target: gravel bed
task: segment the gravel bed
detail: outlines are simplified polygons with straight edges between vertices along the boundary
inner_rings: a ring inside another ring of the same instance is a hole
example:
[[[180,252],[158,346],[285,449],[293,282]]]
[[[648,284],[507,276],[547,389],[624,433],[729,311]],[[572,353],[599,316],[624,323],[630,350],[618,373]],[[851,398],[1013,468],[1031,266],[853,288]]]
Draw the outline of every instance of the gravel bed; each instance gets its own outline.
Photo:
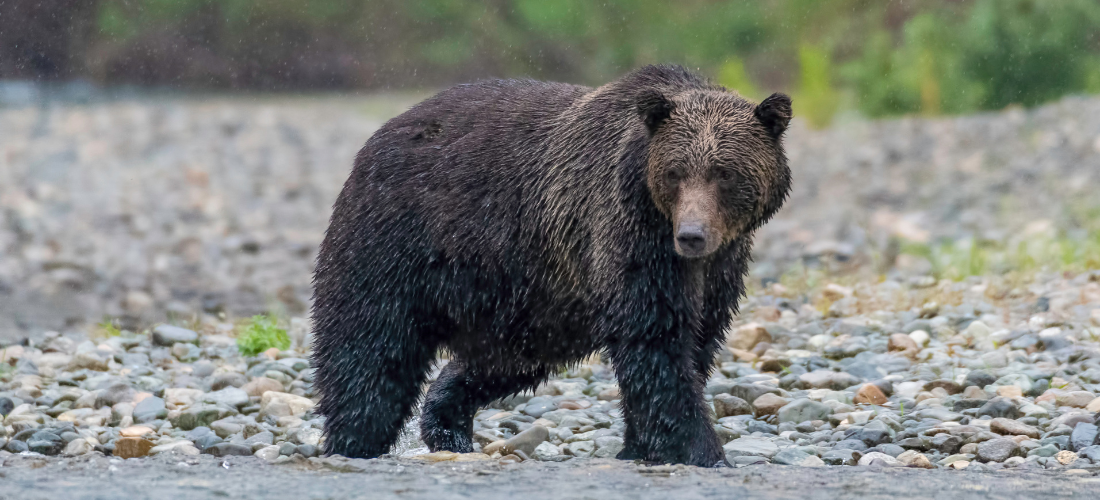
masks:
[[[1002,470],[1052,469],[1091,475],[1100,470],[1097,418],[1100,407],[1100,271],[1071,277],[1038,275],[1028,283],[976,277],[965,281],[890,280],[847,287],[835,283],[796,292],[776,284],[749,297],[706,389],[729,465],[864,466]],[[306,320],[292,321],[293,349],[241,357],[234,343],[235,326],[208,315],[191,329],[163,324],[141,335],[129,332],[91,342],[50,332],[43,341],[6,347],[0,354],[15,370],[0,387],[1,463],[13,455],[79,456],[97,454],[128,458],[165,454],[254,457],[275,464],[318,457],[323,419],[310,413],[314,405]],[[496,402],[477,414],[474,425],[476,454],[429,453],[417,439],[413,421],[392,455],[427,462],[451,461],[552,462],[613,457],[622,447],[623,424],[613,370],[594,358],[527,392]]]

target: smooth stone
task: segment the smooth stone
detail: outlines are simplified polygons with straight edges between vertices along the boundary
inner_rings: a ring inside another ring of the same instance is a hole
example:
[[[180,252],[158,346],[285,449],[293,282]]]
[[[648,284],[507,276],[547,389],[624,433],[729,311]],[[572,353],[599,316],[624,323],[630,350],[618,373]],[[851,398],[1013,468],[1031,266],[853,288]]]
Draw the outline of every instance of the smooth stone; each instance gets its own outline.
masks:
[[[722,447],[728,462],[734,457],[747,456],[757,456],[771,459],[778,451],[778,446],[769,439],[755,437],[745,436],[731,441]]]
[[[234,456],[251,456],[253,453],[251,447],[242,445],[222,442],[202,449],[202,453],[213,455],[217,457]]]
[[[158,346],[171,347],[177,343],[195,343],[198,339],[198,335],[195,331],[170,325],[162,324],[153,329],[152,336],[153,343]]]
[[[883,461],[886,465],[891,466],[901,465],[901,462],[896,458],[881,452],[870,452],[865,454],[858,460],[857,465],[864,466],[870,465],[875,461]]]
[[[990,430],[995,433],[1003,435],[1024,435],[1038,440],[1041,434],[1039,430],[1033,427],[1014,420],[1003,418],[994,418],[990,424]]]
[[[807,399],[799,399],[780,408],[777,413],[779,422],[790,422],[799,423],[807,421],[820,420],[826,420],[832,413],[832,408],[826,404]]]
[[[594,441],[576,441],[567,444],[565,449],[566,453],[575,457],[583,458],[592,457],[596,451],[596,447]]]
[[[1010,399],[1002,397],[994,397],[984,404],[978,411],[978,416],[989,416],[995,418],[1006,418],[1015,420],[1022,416],[1015,403]]]
[[[987,462],[1002,462],[1008,458],[1017,454],[1019,450],[1019,446],[1014,440],[1007,438],[998,438],[985,441],[979,444],[977,452],[977,457],[981,460]]]
[[[247,377],[243,374],[235,372],[229,372],[216,375],[211,384],[211,391],[218,391],[230,387],[234,387],[241,388],[249,383]],[[278,390],[282,389],[281,383]]]
[[[114,456],[122,458],[134,458],[143,457],[149,455],[150,450],[154,447],[154,443],[146,439],[138,437],[123,437],[115,440]]]
[[[271,445],[269,446],[265,446],[254,452],[254,456],[255,456],[269,463],[273,462],[280,457],[280,446]]]
[[[605,436],[594,439],[597,449],[594,455],[595,458],[615,458],[624,448],[624,439],[617,436]]]
[[[1069,445],[1070,449],[1075,451],[1083,449],[1093,445],[1097,444],[1097,438],[1100,431],[1096,425],[1089,423],[1079,423],[1074,427],[1070,436]]]
[[[804,452],[796,448],[790,448],[777,452],[772,459],[772,463],[783,465],[810,467],[815,467],[824,466],[825,464],[821,459],[817,457]]]
[[[713,402],[716,414],[716,418],[722,418],[730,416],[749,415],[753,415],[753,408],[748,402],[738,397],[727,394],[718,394],[714,396]]]
[[[968,373],[966,377],[963,385],[968,387],[971,386],[975,386],[981,388],[994,384],[997,380],[997,378],[991,374],[983,370],[975,370]]]
[[[239,408],[249,404],[249,396],[247,392],[239,388],[233,387],[227,387],[220,390],[203,394],[202,401],[207,403],[220,404],[230,407]]]
[[[151,396],[143,399],[135,405],[133,412],[133,418],[136,423],[147,423],[156,420],[166,418],[168,414],[164,399],[155,396]]]
[[[762,395],[753,401],[752,405],[757,415],[772,415],[777,413],[779,409],[788,404],[789,400],[774,394],[768,393]]]
[[[275,417],[292,416],[299,417],[303,416],[306,412],[312,410],[314,406],[314,402],[308,398],[287,393],[271,391],[262,394],[260,414],[261,418],[266,415],[271,415]]]
[[[67,456],[75,456],[87,454],[94,450],[94,445],[86,439],[78,438],[79,439],[74,439],[68,442],[64,449],[63,454]]]

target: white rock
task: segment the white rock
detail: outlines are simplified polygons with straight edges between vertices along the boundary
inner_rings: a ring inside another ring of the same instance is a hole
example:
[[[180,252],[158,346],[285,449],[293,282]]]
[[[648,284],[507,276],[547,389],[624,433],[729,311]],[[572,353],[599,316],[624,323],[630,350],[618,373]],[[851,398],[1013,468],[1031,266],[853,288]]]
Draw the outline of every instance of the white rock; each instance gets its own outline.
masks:
[[[858,465],[863,466],[869,465],[874,460],[879,459],[883,461],[888,465],[901,465],[900,461],[893,457],[884,453],[878,452],[871,452],[863,455],[858,461]]]

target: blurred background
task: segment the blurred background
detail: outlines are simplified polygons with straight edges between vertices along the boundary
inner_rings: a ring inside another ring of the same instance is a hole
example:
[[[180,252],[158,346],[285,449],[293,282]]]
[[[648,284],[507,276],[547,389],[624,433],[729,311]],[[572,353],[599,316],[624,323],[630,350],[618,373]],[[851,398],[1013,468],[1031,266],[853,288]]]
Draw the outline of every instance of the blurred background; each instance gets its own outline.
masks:
[[[284,318],[303,317],[309,306],[312,261],[331,208],[358,148],[381,123],[432,92],[451,84],[493,77],[523,77],[598,85],[646,63],[681,63],[752,99],[782,90],[793,95],[796,121],[787,138],[796,190],[782,214],[759,234],[752,286],[763,289],[777,282],[793,287],[833,276],[926,280],[1073,272],[1100,268],[1100,99],[1091,96],[1100,92],[1100,1],[1094,0],[761,0],[607,0],[0,0],[0,340],[109,323],[135,328],[157,321],[189,321],[206,316],[241,317],[268,311]]]

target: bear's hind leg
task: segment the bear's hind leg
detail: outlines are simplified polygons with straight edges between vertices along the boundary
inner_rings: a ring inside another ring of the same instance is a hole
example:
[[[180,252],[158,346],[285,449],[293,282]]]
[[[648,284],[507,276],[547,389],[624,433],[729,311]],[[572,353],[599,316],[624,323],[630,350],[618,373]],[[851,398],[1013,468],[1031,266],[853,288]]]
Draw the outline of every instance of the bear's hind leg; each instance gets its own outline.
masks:
[[[422,409],[420,425],[422,439],[432,452],[445,451],[468,453],[473,451],[472,433],[473,417],[480,407],[497,399],[532,387],[547,377],[548,372],[544,370],[535,370],[518,374],[496,375],[481,373],[471,369],[462,360],[452,360],[443,370],[427,392]]]
[[[390,314],[379,312],[386,308],[377,308],[368,321],[362,322],[353,314],[320,315],[314,348],[315,384],[321,395],[317,412],[326,417],[324,450],[326,454],[336,454],[357,458],[373,458],[389,452],[412,413],[436,351],[436,346],[408,328],[408,316],[392,314],[396,308],[389,308]]]

